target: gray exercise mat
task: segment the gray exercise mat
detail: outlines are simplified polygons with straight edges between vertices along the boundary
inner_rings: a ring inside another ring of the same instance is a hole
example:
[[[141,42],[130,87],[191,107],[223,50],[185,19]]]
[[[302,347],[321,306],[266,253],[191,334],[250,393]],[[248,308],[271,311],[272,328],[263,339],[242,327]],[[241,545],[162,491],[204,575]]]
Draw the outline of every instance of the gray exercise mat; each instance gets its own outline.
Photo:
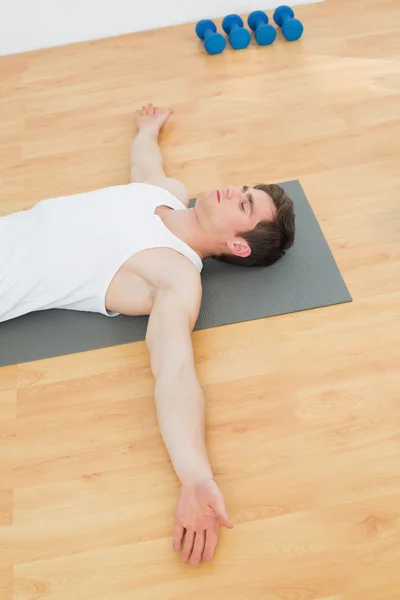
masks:
[[[246,268],[229,265],[210,259],[205,261],[202,274],[203,286],[203,300],[195,330],[203,329],[347,302],[352,299],[318,223],[299,182],[293,181],[281,184],[294,201],[296,216],[296,239],[293,248],[273,266],[266,268]],[[54,309],[47,311],[32,313],[0,324],[0,366],[9,365],[145,340],[148,317],[133,317],[119,316],[112,318],[97,314]]]

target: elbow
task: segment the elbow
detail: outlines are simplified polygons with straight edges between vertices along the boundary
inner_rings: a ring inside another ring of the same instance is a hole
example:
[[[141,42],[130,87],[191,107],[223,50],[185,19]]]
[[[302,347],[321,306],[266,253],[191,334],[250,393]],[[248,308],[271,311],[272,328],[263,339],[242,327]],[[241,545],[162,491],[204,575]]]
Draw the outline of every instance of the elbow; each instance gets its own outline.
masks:
[[[146,335],[146,342],[150,355],[150,365],[153,376],[158,380],[182,380],[191,377],[195,371],[193,356],[189,353],[186,354],[182,352],[176,351],[174,353],[163,351],[154,341],[151,335]]]
[[[193,363],[188,358],[172,357],[166,357],[152,364],[152,371],[154,376],[157,381],[182,381],[190,379],[195,375],[195,371]]]

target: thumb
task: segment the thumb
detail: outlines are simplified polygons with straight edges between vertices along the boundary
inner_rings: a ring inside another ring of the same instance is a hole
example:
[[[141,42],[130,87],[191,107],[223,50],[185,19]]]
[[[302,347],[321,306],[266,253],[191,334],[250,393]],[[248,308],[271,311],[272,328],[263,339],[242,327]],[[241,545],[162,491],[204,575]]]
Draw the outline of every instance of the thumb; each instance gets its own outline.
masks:
[[[220,522],[220,524],[229,529],[232,529],[234,526],[232,522],[231,522],[229,518],[223,501],[222,500],[218,502],[215,508],[215,513],[218,518]]]

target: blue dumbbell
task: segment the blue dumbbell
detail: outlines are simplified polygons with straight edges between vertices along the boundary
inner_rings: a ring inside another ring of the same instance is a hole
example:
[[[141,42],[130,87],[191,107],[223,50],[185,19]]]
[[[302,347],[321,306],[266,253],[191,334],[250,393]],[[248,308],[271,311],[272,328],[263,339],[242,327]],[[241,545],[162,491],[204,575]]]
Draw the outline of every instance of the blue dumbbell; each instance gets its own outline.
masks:
[[[302,36],[304,29],[303,25],[298,19],[294,18],[294,12],[289,6],[283,5],[277,8],[274,13],[273,17],[275,22],[278,26],[282,28],[282,33],[285,38],[290,41],[294,41],[299,39]]]
[[[205,49],[208,53],[213,55],[221,53],[225,49],[226,43],[224,36],[220,33],[217,32],[217,28],[214,22],[207,19],[205,19],[198,22],[196,26],[196,33],[199,38],[204,41],[204,45]]]
[[[246,48],[250,44],[251,40],[251,36],[249,31],[246,28],[245,30],[243,21],[239,15],[235,14],[230,14],[223,19],[222,26],[226,34],[228,34],[230,43],[233,48],[238,50]]]
[[[250,28],[255,32],[255,38],[259,45],[269,45],[273,43],[276,38],[277,33],[275,28],[269,24],[269,20],[267,14],[260,10],[258,10],[251,13],[248,18],[248,24]]]

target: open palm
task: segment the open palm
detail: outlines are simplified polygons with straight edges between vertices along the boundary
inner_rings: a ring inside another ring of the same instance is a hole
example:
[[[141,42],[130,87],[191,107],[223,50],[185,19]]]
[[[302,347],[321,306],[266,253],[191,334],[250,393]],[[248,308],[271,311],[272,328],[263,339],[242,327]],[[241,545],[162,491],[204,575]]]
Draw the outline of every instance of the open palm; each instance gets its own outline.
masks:
[[[140,130],[144,128],[152,128],[156,131],[159,132],[165,123],[168,118],[173,112],[172,110],[162,110],[150,103],[146,106],[142,106],[142,108],[135,111],[135,116],[137,129]]]
[[[217,544],[218,535],[220,524],[230,529],[234,526],[229,519],[226,510],[223,497],[215,482],[211,479],[190,484],[182,484],[176,511],[176,521],[174,537],[174,551],[182,551],[181,559],[185,562],[189,559],[192,565],[198,564],[202,559],[206,562],[212,558]]]

